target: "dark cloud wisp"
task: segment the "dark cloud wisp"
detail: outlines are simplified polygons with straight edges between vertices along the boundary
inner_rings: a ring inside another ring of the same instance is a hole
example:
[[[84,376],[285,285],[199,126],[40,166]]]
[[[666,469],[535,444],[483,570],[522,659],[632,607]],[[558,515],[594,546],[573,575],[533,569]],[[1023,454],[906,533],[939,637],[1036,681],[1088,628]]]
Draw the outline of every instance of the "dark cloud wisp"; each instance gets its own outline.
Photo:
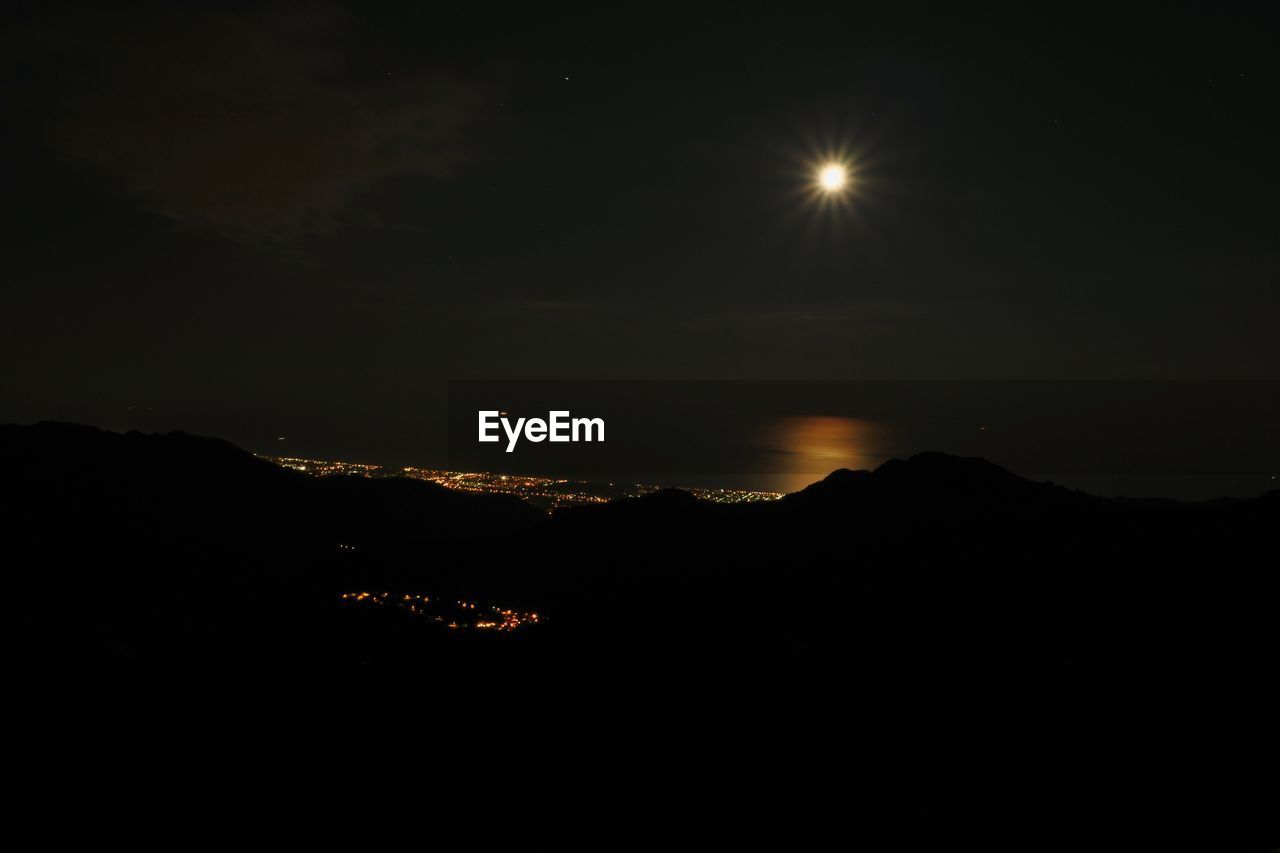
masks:
[[[105,173],[124,192],[156,212],[187,225],[250,241],[290,239],[327,230],[359,190],[397,175],[443,175],[467,157],[469,132],[486,111],[480,90],[444,72],[422,68],[385,70],[350,38],[347,14],[336,6],[309,7],[304,14],[295,7],[271,6],[242,11],[161,9],[125,22],[117,18],[105,23],[115,38],[80,31],[44,33],[45,44],[76,59],[68,64],[64,91],[49,119],[54,146],[66,158]]]

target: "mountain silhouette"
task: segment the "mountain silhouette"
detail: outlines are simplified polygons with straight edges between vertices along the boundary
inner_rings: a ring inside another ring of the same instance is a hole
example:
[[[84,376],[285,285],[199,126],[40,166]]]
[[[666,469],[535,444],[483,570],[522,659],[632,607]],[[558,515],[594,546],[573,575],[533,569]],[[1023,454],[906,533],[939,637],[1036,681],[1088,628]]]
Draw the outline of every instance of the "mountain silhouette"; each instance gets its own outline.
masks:
[[[1274,544],[1280,518],[1280,494],[1196,504],[1108,499],[1026,479],[981,459],[926,452],[867,471],[842,470],[775,502],[722,505],[676,490],[544,513],[511,496],[464,493],[409,479],[318,478],[261,460],[223,441],[181,434],[118,434],[80,425],[0,426],[0,517],[4,518],[6,617],[17,636],[8,658],[25,747],[37,754],[189,749],[222,756],[262,748],[307,755],[336,731],[375,731],[394,741],[447,732],[431,749],[454,767],[538,747],[547,761],[596,761],[607,743],[612,770],[662,760],[702,768],[669,786],[706,778],[745,803],[757,797],[854,800],[873,812],[945,821],[988,796],[965,775],[994,767],[1006,776],[998,795],[1007,806],[1034,810],[1047,790],[1062,803],[1083,789],[1112,806],[1196,801],[1201,808],[1247,805],[1252,789],[1204,780],[1240,779],[1243,771],[1212,747],[1226,739],[1259,744],[1273,724],[1258,718],[1276,661]],[[519,632],[452,631],[403,607],[350,606],[341,595],[366,592],[540,612],[541,624]],[[832,765],[859,767],[858,783],[847,789],[817,783]],[[183,713],[160,719],[148,709],[173,703],[186,696]],[[77,695],[116,697],[87,716]],[[1129,777],[1104,772],[1122,756],[1137,764]]]
[[[244,536],[272,539],[339,538],[374,541],[384,538],[433,539],[497,533],[539,523],[543,515],[512,496],[458,492],[424,481],[346,477],[316,478],[253,456],[223,441],[176,432],[162,435],[120,434],[71,424],[43,423],[30,427],[0,426],[0,463],[6,470],[2,497],[11,515],[37,527],[52,525],[66,531],[66,520],[95,527],[101,535],[113,536],[117,526],[145,525],[149,533],[134,540],[134,547],[145,547],[150,537],[172,535],[176,531],[226,540]],[[66,536],[49,536],[56,547],[75,546]]]

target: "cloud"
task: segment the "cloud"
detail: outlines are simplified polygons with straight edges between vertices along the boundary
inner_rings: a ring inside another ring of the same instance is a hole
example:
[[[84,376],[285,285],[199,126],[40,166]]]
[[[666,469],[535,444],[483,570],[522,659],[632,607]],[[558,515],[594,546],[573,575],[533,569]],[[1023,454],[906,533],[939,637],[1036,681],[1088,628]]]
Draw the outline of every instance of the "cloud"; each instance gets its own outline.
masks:
[[[68,76],[48,126],[59,154],[108,174],[122,191],[173,220],[246,241],[286,240],[329,229],[359,190],[396,175],[443,175],[467,157],[469,132],[485,114],[485,99],[478,89],[439,71],[388,68],[350,34],[354,24],[341,6],[279,5],[232,11],[172,4],[126,20],[119,15],[44,34],[46,43],[60,53]]]

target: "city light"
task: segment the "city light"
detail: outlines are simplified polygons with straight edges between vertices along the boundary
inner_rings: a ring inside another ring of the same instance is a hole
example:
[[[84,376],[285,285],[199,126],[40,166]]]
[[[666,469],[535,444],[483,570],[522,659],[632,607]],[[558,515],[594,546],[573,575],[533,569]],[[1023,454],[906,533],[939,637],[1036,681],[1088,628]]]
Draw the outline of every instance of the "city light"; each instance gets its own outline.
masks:
[[[519,611],[494,605],[482,605],[472,601],[459,600],[447,602],[422,594],[360,591],[339,593],[339,602],[347,606],[386,607],[399,609],[452,630],[470,629],[503,632],[510,632],[538,624],[542,621],[538,613]]]
[[[461,472],[410,467],[386,468],[375,464],[264,456],[269,461],[313,476],[352,475],[373,478],[404,477],[428,481],[455,490],[485,493],[514,495],[548,512],[564,507],[606,503],[619,498],[639,497],[661,491],[662,487],[656,485],[600,483],[546,477],[475,472]],[[745,503],[776,500],[783,494],[775,492],[722,488],[694,488],[684,489],[700,499],[718,503]]]

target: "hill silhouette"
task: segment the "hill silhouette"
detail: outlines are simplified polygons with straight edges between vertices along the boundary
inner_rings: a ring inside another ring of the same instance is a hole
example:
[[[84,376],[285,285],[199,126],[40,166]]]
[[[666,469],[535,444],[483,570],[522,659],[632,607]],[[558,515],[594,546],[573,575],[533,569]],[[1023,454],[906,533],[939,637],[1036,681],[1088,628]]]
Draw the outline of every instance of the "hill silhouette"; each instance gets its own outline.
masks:
[[[872,812],[943,821],[991,796],[1011,807],[1051,811],[1085,792],[1098,807],[1136,808],[1194,799],[1203,807],[1248,809],[1255,794],[1227,742],[1255,749],[1273,725],[1261,716],[1276,658],[1274,550],[1280,495],[1194,504],[1106,499],[1023,478],[983,460],[927,452],[868,471],[841,470],[777,502],[721,506],[676,490],[544,514],[514,498],[452,491],[419,481],[310,476],[265,462],[222,441],[186,435],[115,434],[80,425],[0,426],[0,512],[4,520],[6,617],[16,634],[7,663],[18,697],[20,745],[33,753],[182,749],[219,754],[259,748],[305,753],[334,730],[373,730],[390,739],[448,733],[433,749],[457,762],[484,743],[486,761],[503,750],[533,750],[547,761],[596,761],[607,744],[611,768],[677,761],[684,770],[668,790],[708,778],[733,797],[855,801]],[[512,634],[444,630],[403,607],[350,607],[339,596],[367,589],[537,610],[544,622]],[[860,771],[837,787],[818,780],[851,761]],[[112,696],[90,715],[75,697]],[[155,706],[175,707],[174,697],[202,697],[158,718]],[[988,770],[1004,778],[995,788],[976,784]]]

